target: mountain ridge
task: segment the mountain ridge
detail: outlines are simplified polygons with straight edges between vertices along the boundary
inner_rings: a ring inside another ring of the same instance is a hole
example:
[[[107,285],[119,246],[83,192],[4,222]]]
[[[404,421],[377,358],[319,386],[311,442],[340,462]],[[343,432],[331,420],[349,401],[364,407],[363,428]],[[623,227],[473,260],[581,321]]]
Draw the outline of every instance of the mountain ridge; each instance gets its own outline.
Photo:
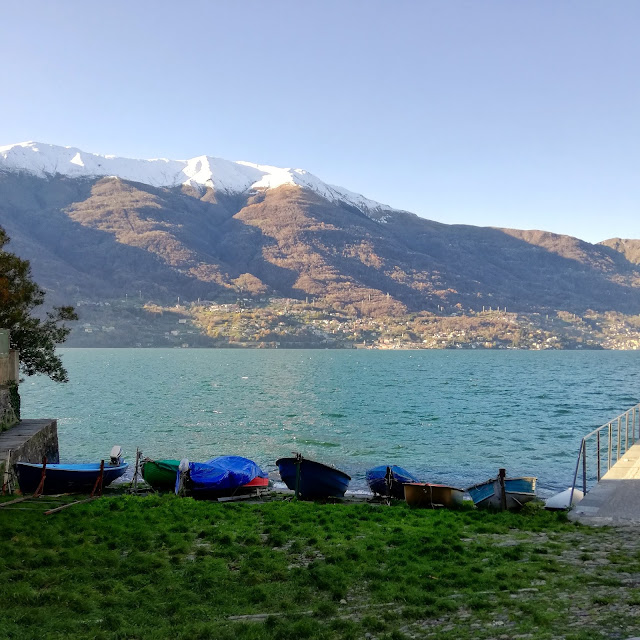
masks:
[[[392,208],[372,210],[361,203],[369,200],[346,200],[296,183],[244,188],[236,191],[190,180],[162,187],[111,175],[93,175],[82,156],[83,168],[67,176],[54,161],[37,170],[23,158],[20,164],[10,150],[33,155],[32,146],[0,147],[0,221],[12,239],[10,249],[31,261],[36,280],[49,291],[53,301],[108,300],[130,295],[153,301],[259,298],[272,295],[302,300],[311,297],[360,316],[476,312],[486,307],[523,311],[561,310],[576,313],[590,310],[640,314],[640,266],[633,259],[634,241],[606,241],[594,245],[572,237],[543,231],[443,224]],[[63,147],[67,164],[75,166],[76,148]]]

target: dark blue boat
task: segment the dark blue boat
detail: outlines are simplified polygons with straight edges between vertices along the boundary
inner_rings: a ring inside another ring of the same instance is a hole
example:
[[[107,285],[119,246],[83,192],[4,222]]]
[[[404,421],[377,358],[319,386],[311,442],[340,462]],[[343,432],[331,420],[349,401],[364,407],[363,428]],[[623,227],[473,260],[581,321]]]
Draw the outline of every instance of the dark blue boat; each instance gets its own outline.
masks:
[[[46,476],[43,488],[43,494],[53,494],[75,492],[88,492],[93,489],[100,472],[100,463],[89,463],[87,464],[47,464],[45,472]],[[35,492],[41,481],[43,465],[39,463],[16,462],[16,467],[20,488],[23,493],[31,493]],[[116,479],[122,476],[128,470],[128,463],[120,462],[116,465],[111,465],[105,462],[103,474],[103,487],[107,486]]]
[[[304,458],[300,454],[294,457],[281,458],[276,461],[282,479],[289,489],[294,490],[300,498],[309,500],[333,497],[343,497],[351,479],[349,475],[333,467]]]
[[[250,493],[254,493],[259,489],[268,486],[268,474],[261,469],[254,461],[240,456],[220,456],[203,463],[194,462],[188,463],[188,471],[185,481],[186,493],[197,499],[214,499]],[[176,493],[180,490],[180,472],[176,482]]]
[[[372,492],[379,495],[404,500],[404,483],[415,483],[420,481],[412,474],[403,468],[396,465],[381,465],[368,470],[366,473],[366,481]]]

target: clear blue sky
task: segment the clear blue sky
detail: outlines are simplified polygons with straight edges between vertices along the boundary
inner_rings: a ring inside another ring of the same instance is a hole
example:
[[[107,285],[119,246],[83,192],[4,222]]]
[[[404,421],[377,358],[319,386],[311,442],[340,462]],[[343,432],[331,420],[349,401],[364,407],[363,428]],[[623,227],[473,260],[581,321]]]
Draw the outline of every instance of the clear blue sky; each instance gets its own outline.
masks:
[[[2,2],[0,50],[0,145],[30,140],[78,147],[91,152],[142,158],[163,157],[182,159],[203,154],[308,170],[328,182],[441,222],[542,229],[573,235],[592,242],[618,236],[640,239],[640,1],[540,0],[525,2],[510,0],[312,0],[226,1],[112,0],[108,2],[23,0]]]

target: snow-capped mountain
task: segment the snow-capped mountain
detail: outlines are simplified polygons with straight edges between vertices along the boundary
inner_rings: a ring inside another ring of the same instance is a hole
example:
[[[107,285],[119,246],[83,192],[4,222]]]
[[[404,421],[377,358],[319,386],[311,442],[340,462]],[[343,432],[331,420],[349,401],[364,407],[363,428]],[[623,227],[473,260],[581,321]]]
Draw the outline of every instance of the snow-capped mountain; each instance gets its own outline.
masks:
[[[513,311],[586,310],[613,310],[635,314],[640,312],[640,269],[635,260],[635,244],[621,241],[612,246],[591,245],[578,239],[541,232],[442,224],[389,208],[344,189],[328,185],[307,172],[202,156],[188,160],[137,160],[92,154],[73,148],[31,143],[0,147],[0,225],[11,239],[10,250],[31,261],[35,280],[47,291],[51,304],[86,303],[101,305],[135,292],[138,300],[175,303],[176,299],[222,301],[271,296],[316,301],[362,316],[431,312],[456,314],[498,307]],[[100,323],[108,328],[113,323],[106,316]]]
[[[303,169],[281,168],[241,161],[232,161],[205,155],[186,160],[152,159],[133,159],[89,153],[76,148],[33,142],[24,142],[0,147],[0,171],[25,171],[40,177],[59,175],[78,177],[112,176],[157,187],[172,187],[183,185],[211,188],[218,192],[233,193],[245,193],[254,190],[271,189],[284,185],[295,185],[312,190],[331,202],[342,202],[355,206],[364,213],[379,218],[382,213],[391,211],[391,207],[371,200],[341,187],[330,185]]]

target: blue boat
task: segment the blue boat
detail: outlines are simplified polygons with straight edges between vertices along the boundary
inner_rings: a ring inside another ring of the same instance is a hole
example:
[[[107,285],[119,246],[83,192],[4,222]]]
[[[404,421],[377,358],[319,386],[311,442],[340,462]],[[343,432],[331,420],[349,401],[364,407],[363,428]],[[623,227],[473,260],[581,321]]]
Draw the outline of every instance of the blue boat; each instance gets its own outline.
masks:
[[[533,477],[528,477],[506,478],[505,476],[504,481],[506,509],[515,510],[520,508],[526,503],[536,498],[536,488],[537,478]],[[501,482],[500,476],[472,486],[466,489],[476,506],[483,508],[487,508],[502,509]]]
[[[260,489],[268,486],[268,474],[261,469],[254,461],[240,456],[220,456],[203,463],[193,462],[181,462],[177,476],[176,485],[176,494],[183,486],[186,493],[197,499],[212,499],[257,493]]]
[[[47,464],[45,470],[45,479],[43,487],[43,494],[53,494],[77,492],[89,492],[94,488],[100,472],[100,463],[90,463],[86,464]],[[34,493],[39,486],[42,476],[43,465],[39,463],[17,462],[15,466],[21,491],[25,493]],[[125,474],[128,468],[128,464],[119,460],[117,464],[113,465],[105,463],[103,473],[103,488],[115,480]]]
[[[404,500],[404,483],[416,483],[420,481],[412,474],[403,468],[396,465],[387,466],[381,465],[368,470],[366,473],[366,481],[372,492],[381,496],[388,497],[392,497],[400,500]]]
[[[286,458],[281,458],[276,461],[281,478],[288,488],[296,492],[297,497],[309,500],[333,497],[343,497],[348,487],[351,477],[345,473],[333,467],[305,458],[298,454],[294,457]]]

